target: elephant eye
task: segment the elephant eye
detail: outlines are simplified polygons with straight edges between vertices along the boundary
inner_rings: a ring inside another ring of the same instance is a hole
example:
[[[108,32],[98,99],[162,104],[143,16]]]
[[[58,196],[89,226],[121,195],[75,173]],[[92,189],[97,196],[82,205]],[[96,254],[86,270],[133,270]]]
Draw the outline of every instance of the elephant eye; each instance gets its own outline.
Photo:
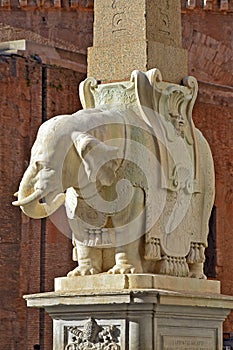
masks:
[[[37,170],[41,170],[43,167],[44,166],[42,161],[36,161],[35,163]]]

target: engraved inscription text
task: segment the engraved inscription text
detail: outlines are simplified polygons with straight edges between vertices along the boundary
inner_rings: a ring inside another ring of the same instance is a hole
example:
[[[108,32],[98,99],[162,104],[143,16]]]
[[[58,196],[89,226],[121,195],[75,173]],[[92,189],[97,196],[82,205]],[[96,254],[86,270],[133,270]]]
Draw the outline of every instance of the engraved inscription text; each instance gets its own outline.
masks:
[[[163,350],[213,350],[213,342],[212,338],[208,337],[194,337],[192,336],[188,337],[168,336],[164,336],[163,339]]]

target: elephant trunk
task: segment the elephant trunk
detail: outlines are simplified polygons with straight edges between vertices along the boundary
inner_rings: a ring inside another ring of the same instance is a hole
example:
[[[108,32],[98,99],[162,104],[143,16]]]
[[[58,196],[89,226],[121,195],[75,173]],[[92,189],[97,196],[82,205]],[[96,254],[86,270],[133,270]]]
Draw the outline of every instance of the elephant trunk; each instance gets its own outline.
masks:
[[[47,217],[53,213],[64,203],[65,199],[65,194],[61,193],[57,194],[55,198],[51,202],[50,204],[44,203],[43,204],[40,200],[48,194],[41,189],[34,189],[32,181],[35,177],[36,172],[33,167],[29,167],[26,171],[20,184],[18,194],[17,192],[18,200],[11,203],[16,206],[20,206],[23,212],[28,216],[34,219],[39,219]]]

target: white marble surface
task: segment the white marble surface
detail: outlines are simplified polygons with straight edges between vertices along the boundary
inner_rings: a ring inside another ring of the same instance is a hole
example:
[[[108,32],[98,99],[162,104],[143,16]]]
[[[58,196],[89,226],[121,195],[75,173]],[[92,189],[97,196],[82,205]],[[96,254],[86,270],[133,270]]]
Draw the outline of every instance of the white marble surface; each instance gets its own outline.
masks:
[[[97,274],[99,275],[87,276],[65,277],[55,278],[54,282],[55,292],[75,292],[87,290],[87,291],[106,290],[124,290],[147,289],[172,290],[172,291],[196,293],[203,292],[201,293],[220,294],[220,282],[213,280],[194,279],[188,278],[182,278],[170,276],[147,274],[117,274],[113,275],[105,274]]]

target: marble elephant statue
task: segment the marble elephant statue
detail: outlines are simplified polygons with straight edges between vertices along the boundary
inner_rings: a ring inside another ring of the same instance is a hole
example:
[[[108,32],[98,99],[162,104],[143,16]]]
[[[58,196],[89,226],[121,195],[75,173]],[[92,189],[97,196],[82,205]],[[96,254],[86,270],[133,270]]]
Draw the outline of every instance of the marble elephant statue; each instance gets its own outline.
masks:
[[[123,248],[125,241],[112,243],[111,238],[112,234],[108,232],[114,228],[125,235],[121,225],[126,225],[132,236],[126,239],[131,249],[136,238],[142,236],[144,232],[144,191],[140,186],[140,176],[136,176],[138,184],[134,181],[134,186],[131,185],[132,176],[128,176],[128,180],[119,187],[119,182],[123,177],[124,169],[129,167],[125,158],[126,148],[126,133],[130,137],[129,119],[135,118],[135,112],[95,108],[90,110],[83,110],[71,115],[62,115],[52,118],[41,125],[31,151],[30,163],[21,180],[17,194],[18,200],[12,204],[20,207],[27,216],[36,219],[47,217],[54,213],[61,205],[65,204],[69,222],[73,232],[74,254],[77,258],[79,266],[71,275],[100,273],[103,269],[103,259],[107,265],[116,259],[115,267],[110,271],[114,273],[124,273],[142,270],[140,260],[136,258],[134,264],[128,263],[127,245]],[[101,232],[101,243],[91,238],[93,230]],[[130,128],[144,127],[142,121],[138,120]],[[131,204],[128,204],[128,195],[131,199]],[[102,255],[112,257],[104,259]],[[103,254],[102,247],[107,248]],[[108,249],[113,245],[113,249]],[[153,137],[150,136],[153,143]]]
[[[151,99],[152,74],[138,73],[133,89],[126,86],[127,99],[115,104],[114,95],[108,92],[109,86],[103,87],[98,96],[103,95],[104,103],[95,105],[90,102],[88,108],[73,114],[57,116],[44,123],[39,129],[37,137],[32,149],[30,163],[21,181],[18,192],[18,200],[12,203],[20,207],[26,215],[32,218],[41,218],[49,216],[64,204],[73,234],[73,259],[79,264],[68,276],[94,274],[103,272],[114,273],[155,273],[175,276],[203,278],[204,249],[207,245],[208,222],[213,202],[213,190],[214,176],[212,156],[206,141],[187,116],[183,103],[190,105],[190,93],[185,103],[186,89],[177,87],[169,90],[170,100],[162,101],[168,108],[162,112],[170,117],[164,119],[158,107],[150,106],[149,111],[141,108],[143,98],[139,84],[148,89],[143,104],[148,106],[148,98]],[[144,119],[143,114],[151,114],[160,121],[154,127]],[[111,103],[106,103],[106,97],[111,96]],[[121,94],[117,85],[117,100]],[[157,133],[153,131],[157,127],[163,131]],[[123,86],[123,96],[125,96],[125,86]],[[128,99],[128,92],[133,95]]]

